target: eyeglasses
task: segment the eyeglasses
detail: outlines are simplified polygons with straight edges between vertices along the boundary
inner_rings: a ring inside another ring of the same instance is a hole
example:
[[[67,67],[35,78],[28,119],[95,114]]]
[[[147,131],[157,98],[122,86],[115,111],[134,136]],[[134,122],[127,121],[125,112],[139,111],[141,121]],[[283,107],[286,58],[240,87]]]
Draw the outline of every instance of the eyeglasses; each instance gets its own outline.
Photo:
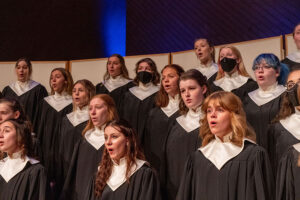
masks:
[[[270,69],[271,67],[272,69],[272,66],[266,65],[255,65],[254,67],[254,71],[257,71],[261,69],[266,70]]]
[[[300,80],[299,80],[296,82],[291,81],[287,82],[285,86],[288,91],[292,89],[296,84],[299,86],[300,86]]]

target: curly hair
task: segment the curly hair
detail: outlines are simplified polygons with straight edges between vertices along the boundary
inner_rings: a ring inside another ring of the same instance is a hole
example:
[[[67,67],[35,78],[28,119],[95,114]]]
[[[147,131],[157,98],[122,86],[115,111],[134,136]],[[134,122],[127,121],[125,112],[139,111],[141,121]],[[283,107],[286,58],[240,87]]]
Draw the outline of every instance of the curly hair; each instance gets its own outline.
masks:
[[[156,100],[156,106],[161,107],[166,107],[169,103],[169,98],[167,93],[164,88],[162,82],[160,85],[160,89],[157,94],[156,97],[155,102]],[[178,77],[180,77],[183,72],[184,74],[184,69],[180,66],[176,64],[169,64],[171,65],[166,65],[161,71],[161,75],[165,69],[170,68],[175,70]],[[179,79],[178,80],[178,94],[179,92]]]
[[[76,84],[81,84],[85,89],[88,95],[88,103],[92,97],[96,94],[96,88],[92,82],[86,79],[82,79],[77,81],[76,81],[73,86],[73,88],[74,88]],[[77,110],[76,109],[76,106],[73,102],[73,111]]]
[[[106,104],[108,112],[108,116],[105,123],[104,124],[112,120],[116,120],[119,119],[115,104],[115,103],[111,96],[110,96],[106,94],[97,94],[99,95],[95,95],[90,101],[97,98],[102,100]],[[94,126],[92,122],[91,118],[90,118],[86,126],[82,132],[83,137],[87,131],[93,128],[94,128]]]
[[[23,121],[16,119],[8,119],[0,124],[1,125],[5,123],[11,123],[14,127],[15,128],[17,141],[16,142],[17,146],[21,149],[21,158],[25,159],[25,156],[33,156],[33,144],[32,137],[31,133],[32,129],[31,125],[29,121]],[[5,153],[4,152],[0,152],[0,159],[3,159],[5,155]],[[8,156],[11,156],[9,153]]]
[[[191,69],[183,73],[180,77],[179,84],[181,81],[190,80],[194,80],[202,87],[206,87],[207,89],[205,95],[204,93],[204,97],[207,97],[209,94],[210,93],[208,85],[206,76],[205,76],[199,71],[195,69]],[[179,109],[181,115],[186,115],[189,109],[185,104],[182,98],[180,98]]]
[[[238,67],[237,69],[239,74],[246,77],[250,77],[250,76],[246,70],[242,57],[240,52],[236,47],[232,46],[224,46],[220,48],[219,52],[218,65],[219,65],[218,72],[216,78],[217,81],[225,76],[225,73],[220,64],[220,53],[222,50],[223,49],[227,48],[231,49],[232,53],[237,57],[237,60],[241,61],[238,63]]]
[[[110,127],[112,127],[124,135],[128,141],[128,145],[126,147],[125,157],[127,166],[125,175],[126,179],[126,180],[129,184],[129,181],[131,169],[135,164],[136,166],[136,160],[138,159],[145,160],[145,157],[141,149],[140,145],[138,141],[138,137],[136,133],[132,127],[131,127],[127,121],[123,120],[115,120],[108,122],[105,128]],[[95,195],[97,196],[101,196],[104,189],[106,185],[106,183],[111,175],[113,166],[113,162],[110,157],[107,149],[105,147],[102,157],[96,177],[94,191],[95,189]]]
[[[230,92],[219,91],[213,93],[206,98],[201,108],[202,111],[205,115],[200,121],[201,124],[199,134],[202,139],[202,146],[205,146],[211,141],[215,138],[215,135],[211,132],[207,118],[207,110],[210,102],[214,102],[220,105],[224,109],[230,112],[231,116],[231,127],[233,134],[231,140],[235,145],[242,146],[243,140],[245,137],[255,141],[255,134],[253,130],[247,123],[246,119],[246,115],[243,109],[243,105],[241,101],[237,96]]]
[[[160,79],[160,75],[158,71],[157,72],[157,67],[155,62],[150,58],[146,58],[139,60],[136,64],[135,72],[137,75],[138,71],[139,65],[144,62],[146,62],[150,67],[153,73],[153,76],[151,82],[155,85],[157,85],[159,83]],[[139,83],[138,77],[136,76],[133,81],[134,83],[138,85]]]
[[[125,59],[119,54],[113,54],[107,59],[110,60],[108,59],[112,57],[116,57],[118,58],[121,65],[121,73],[120,75],[125,78],[129,80],[132,80],[129,77],[128,70],[125,64]],[[105,81],[109,79],[110,77],[110,76],[107,69],[108,64],[108,60],[106,66],[106,71],[103,77],[104,82]]]
[[[52,87],[51,86],[51,76],[54,71],[60,71],[64,78],[67,83],[64,86],[64,90],[62,90],[66,92],[70,95],[72,95],[73,84],[73,80],[72,76],[70,72],[63,68],[56,68],[51,71],[49,80],[49,84],[51,88],[51,95],[55,95],[53,94],[55,93]]]

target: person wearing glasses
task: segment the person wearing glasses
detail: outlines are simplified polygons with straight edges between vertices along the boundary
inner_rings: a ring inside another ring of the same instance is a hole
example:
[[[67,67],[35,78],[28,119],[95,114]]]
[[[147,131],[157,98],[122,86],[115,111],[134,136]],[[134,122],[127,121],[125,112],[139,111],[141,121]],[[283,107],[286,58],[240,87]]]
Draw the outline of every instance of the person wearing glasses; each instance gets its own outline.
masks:
[[[275,123],[271,124],[268,130],[268,135],[270,135],[270,140],[272,143],[269,150],[270,158],[274,169],[277,169],[278,164],[283,155],[289,147],[300,142],[300,97],[300,68],[294,68],[290,73],[287,80],[286,87],[287,88],[286,93],[284,93],[283,99],[279,113],[275,120],[274,119]]]
[[[295,52],[290,53],[282,62],[288,65],[291,70],[296,67],[300,65],[300,23],[298,23],[294,28],[293,32],[293,36],[294,42],[297,48],[297,51]]]
[[[259,88],[249,93],[244,100],[244,108],[247,116],[247,120],[254,129],[256,133],[256,137],[257,143],[267,149],[268,149],[268,143],[267,128],[270,123],[276,116],[280,108],[280,104],[282,100],[282,95],[286,89],[283,85],[285,82],[289,71],[287,66],[279,61],[278,57],[273,54],[261,54],[254,60],[252,69],[253,69],[257,83]]]

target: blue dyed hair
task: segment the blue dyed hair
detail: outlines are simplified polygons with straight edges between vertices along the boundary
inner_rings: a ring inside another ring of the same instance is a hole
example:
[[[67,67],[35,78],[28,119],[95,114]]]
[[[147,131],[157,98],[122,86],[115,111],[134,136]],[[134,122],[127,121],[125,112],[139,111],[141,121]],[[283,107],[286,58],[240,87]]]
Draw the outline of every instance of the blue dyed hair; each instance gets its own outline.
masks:
[[[255,70],[255,66],[261,64],[263,60],[264,61],[275,70],[277,70],[279,71],[279,75],[277,78],[278,84],[282,84],[281,85],[285,84],[287,77],[289,73],[289,69],[287,65],[283,63],[281,63],[276,55],[269,53],[263,53],[265,54],[260,54],[260,55],[256,57],[253,63],[252,69]]]

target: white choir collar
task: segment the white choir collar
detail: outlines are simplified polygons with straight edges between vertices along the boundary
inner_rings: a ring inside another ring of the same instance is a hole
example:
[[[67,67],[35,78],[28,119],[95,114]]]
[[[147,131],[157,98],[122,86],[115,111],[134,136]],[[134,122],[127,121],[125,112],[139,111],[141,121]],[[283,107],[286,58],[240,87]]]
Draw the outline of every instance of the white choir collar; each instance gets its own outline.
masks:
[[[127,79],[120,75],[114,78],[110,77],[109,79],[103,82],[103,84],[109,92],[111,92],[116,89],[120,87],[125,85],[131,81],[132,80]]]
[[[165,107],[161,107],[161,110],[169,117],[173,115],[174,113],[178,111],[179,107],[179,94],[176,94],[174,98],[173,98],[169,95],[168,94],[169,100],[169,102],[167,106]]]
[[[89,121],[89,108],[90,107],[86,106],[81,109],[80,108],[76,108],[76,110],[66,115],[69,120],[74,127],[75,127],[83,122],[87,121],[88,119]]]
[[[20,96],[25,93],[29,91],[38,85],[39,85],[39,83],[32,80],[27,80],[29,81],[23,82],[17,81],[9,85],[10,88],[19,96]]]
[[[182,115],[177,118],[176,119],[176,120],[183,129],[189,133],[190,132],[200,127],[200,123],[199,121],[203,114],[202,114],[201,110],[201,106],[198,108],[197,108],[196,112],[191,109],[189,109],[188,113],[186,115]]]
[[[259,106],[263,105],[271,101],[279,96],[285,91],[285,87],[281,85],[278,85],[277,81],[276,83],[271,86],[266,90],[261,90],[263,89],[259,88],[249,93],[248,94],[251,99]]]
[[[113,161],[113,167],[111,175],[108,180],[107,183],[108,186],[114,191],[118,188],[125,182],[126,182],[126,175],[127,163],[125,158],[121,158],[123,159],[120,159],[119,165],[117,164]],[[131,177],[135,172],[143,166],[146,161],[141,160],[137,159],[136,162],[136,164],[131,167],[130,174],[129,176]]]
[[[300,140],[300,130],[299,126],[300,122],[300,112],[296,107],[295,109],[295,113],[286,118],[282,120],[280,120],[280,122],[284,128],[290,132],[293,136],[299,140]]]
[[[21,158],[21,152],[17,152],[12,155],[12,157],[7,156],[7,157],[0,161],[0,174],[4,179],[7,183],[10,180],[17,174],[23,170],[27,163],[28,162],[32,163],[30,164],[35,164],[40,162],[36,160],[25,156],[23,160],[23,158]]]
[[[54,95],[51,95],[44,98],[45,101],[58,112],[65,108],[67,106],[72,103],[72,96],[71,96],[65,92],[61,93],[63,94],[58,94],[56,91]]]
[[[240,87],[246,83],[248,81],[249,77],[246,77],[239,74],[238,71],[235,71],[230,77],[225,71],[225,76],[222,78],[214,81],[214,84],[217,86],[221,87],[224,91],[228,91],[228,92],[232,91],[232,90]]]
[[[148,97],[155,93],[160,89],[158,88],[160,87],[156,86],[151,82],[147,84],[145,84],[145,85],[140,82],[139,85],[131,88],[129,90],[132,94],[142,101],[143,100]]]
[[[219,171],[227,162],[241,153],[244,148],[245,139],[246,140],[255,143],[255,142],[245,138],[243,139],[243,143],[241,147],[238,146],[230,142],[230,137],[232,136],[232,132],[223,137],[223,142],[216,136],[215,135],[215,139],[210,142],[206,146],[202,147],[201,146],[198,150],[202,152],[204,156],[214,164]]]
[[[104,133],[104,129],[99,129],[98,127],[94,127],[96,128],[91,129],[86,132],[84,136],[88,143],[90,143],[94,148],[98,150],[103,146],[105,142]]]
[[[300,50],[296,50],[298,51],[292,53],[287,56],[288,59],[297,63],[300,63]]]
[[[206,65],[204,65],[200,63],[199,65],[199,67],[195,68],[198,70],[209,79],[211,77],[216,73],[218,72],[218,65],[215,63],[211,61],[211,62]],[[200,60],[198,61],[200,62]]]
[[[298,144],[294,144],[293,146],[295,149],[296,150],[300,153],[300,143],[296,143]]]

